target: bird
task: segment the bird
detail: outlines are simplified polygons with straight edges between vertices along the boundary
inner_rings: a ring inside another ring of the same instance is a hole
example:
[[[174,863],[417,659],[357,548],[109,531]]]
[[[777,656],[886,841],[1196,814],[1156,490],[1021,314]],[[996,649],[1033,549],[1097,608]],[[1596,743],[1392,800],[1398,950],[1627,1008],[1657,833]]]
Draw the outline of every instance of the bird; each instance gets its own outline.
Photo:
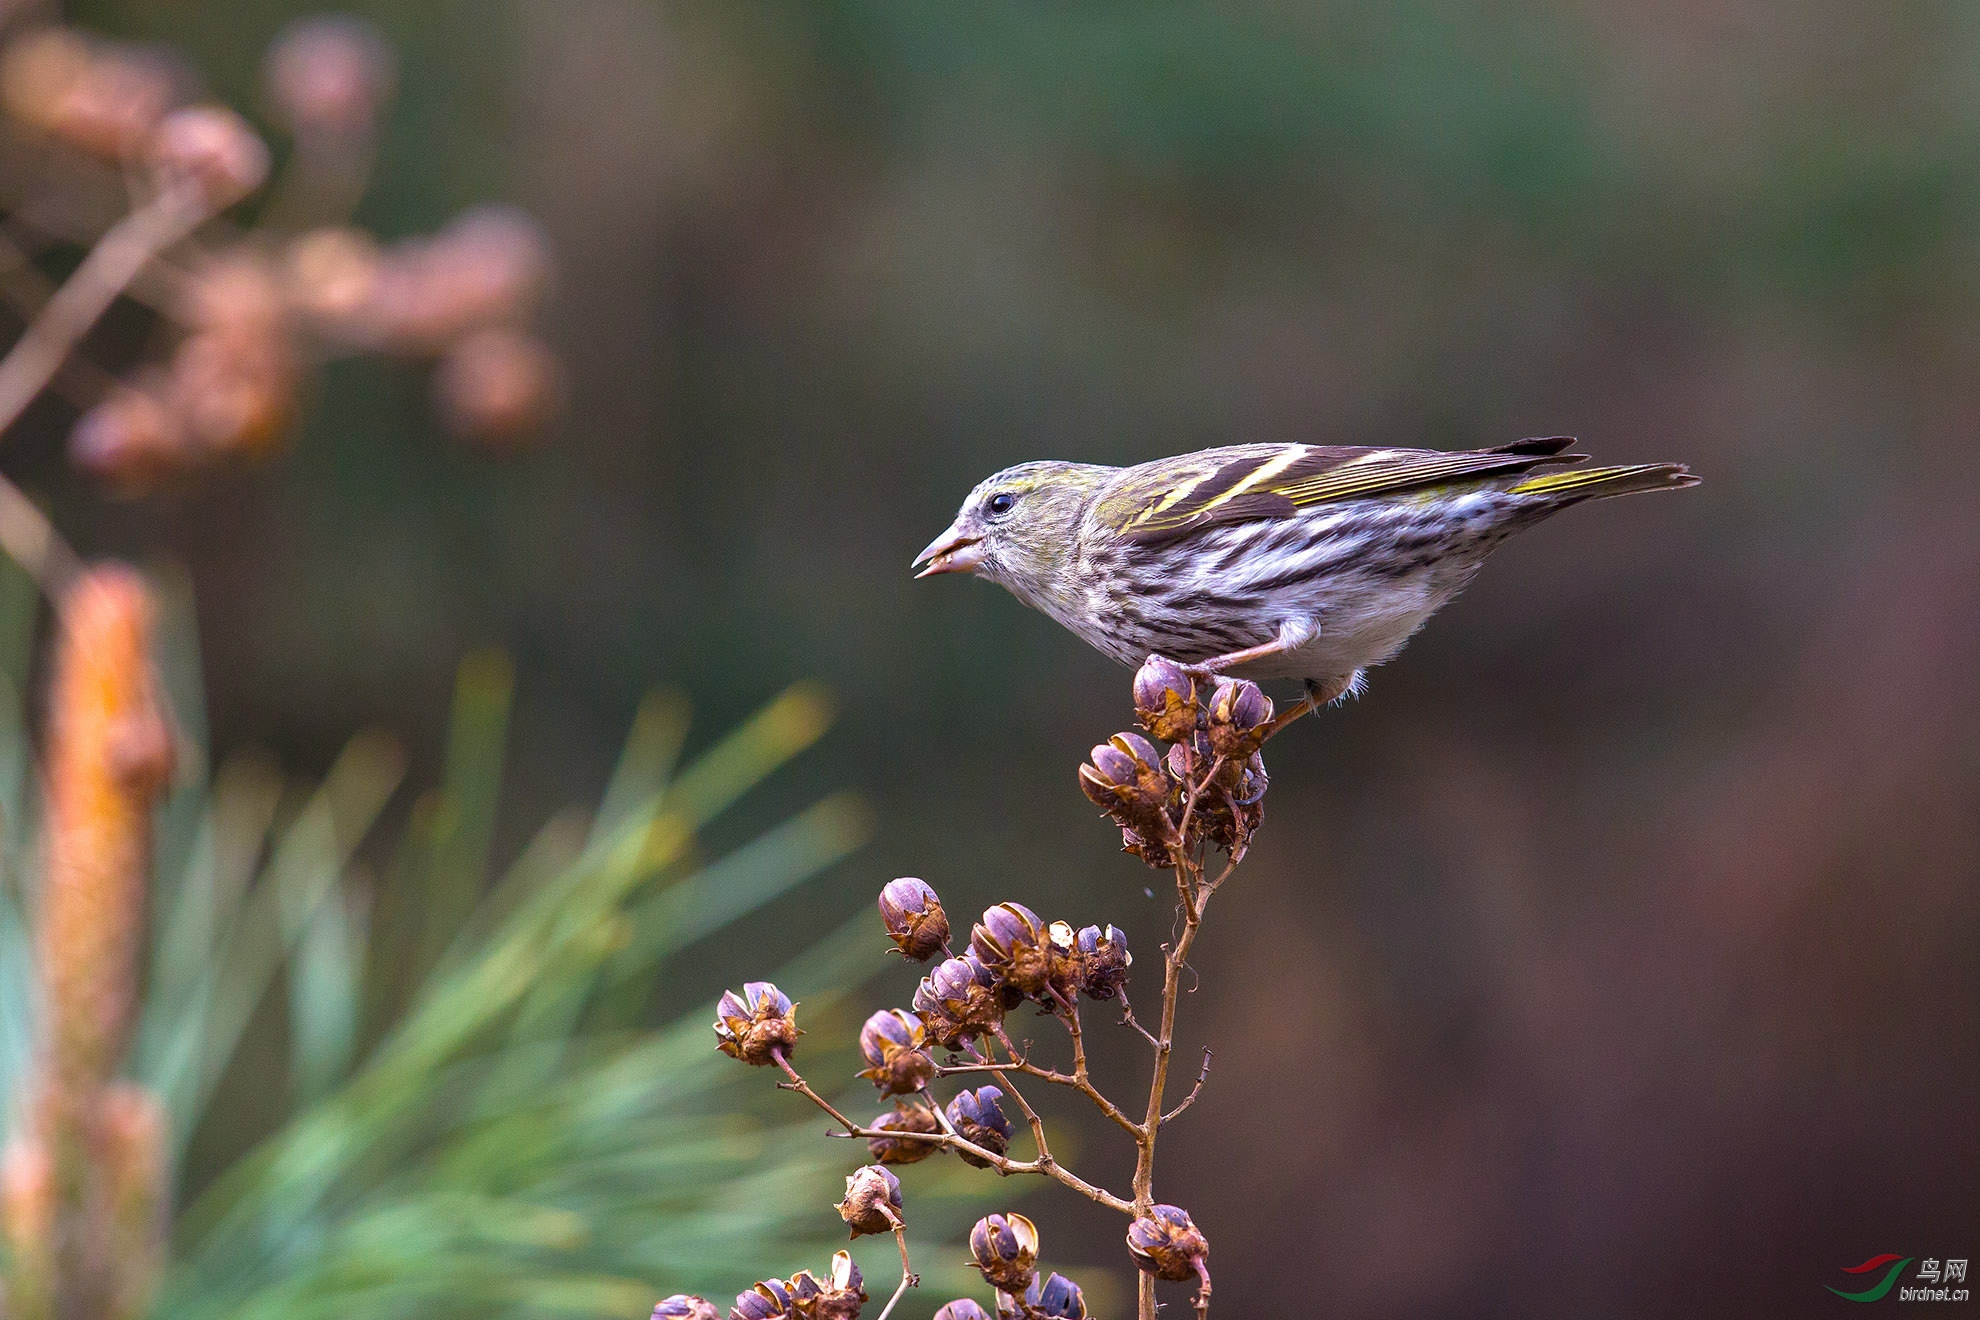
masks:
[[[964,572],[989,579],[1119,662],[1136,666],[1152,655],[1167,658],[1195,678],[1299,679],[1311,709],[1362,693],[1367,670],[1394,658],[1422,625],[1464,588],[1503,539],[1584,500],[1689,487],[1701,480],[1681,464],[1665,462],[1586,468],[1571,436],[1525,438],[1496,448],[1454,451],[1267,443],[1212,448],[1126,467],[1063,461],[1030,461],[998,472],[972,489],[953,522],[913,562],[917,578]]]

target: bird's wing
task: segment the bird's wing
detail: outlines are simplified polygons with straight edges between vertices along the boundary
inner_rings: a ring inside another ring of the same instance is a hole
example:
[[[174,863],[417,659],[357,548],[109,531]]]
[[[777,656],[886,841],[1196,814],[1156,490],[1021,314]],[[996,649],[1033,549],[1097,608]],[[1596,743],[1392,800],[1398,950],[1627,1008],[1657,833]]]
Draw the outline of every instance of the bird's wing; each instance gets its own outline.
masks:
[[[1524,472],[1540,465],[1576,462],[1585,456],[1562,453],[1574,441],[1569,436],[1523,440],[1494,450],[1452,451],[1289,445],[1251,445],[1204,451],[1131,469],[1098,503],[1098,518],[1115,533],[1138,543],[1155,544],[1177,539],[1207,527],[1231,523],[1293,517],[1304,507],[1329,501],[1379,496],[1411,489],[1494,475]]]

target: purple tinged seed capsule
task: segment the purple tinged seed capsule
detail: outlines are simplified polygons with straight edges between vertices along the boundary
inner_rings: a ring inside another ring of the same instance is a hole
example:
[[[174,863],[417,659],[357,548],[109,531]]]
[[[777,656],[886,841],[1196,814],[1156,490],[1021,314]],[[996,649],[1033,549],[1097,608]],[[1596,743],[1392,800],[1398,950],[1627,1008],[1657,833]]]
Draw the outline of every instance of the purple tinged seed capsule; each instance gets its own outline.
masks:
[[[905,877],[890,882],[882,890],[877,904],[888,934],[902,954],[913,961],[923,962],[946,949],[950,938],[950,924],[938,894],[919,878]]]

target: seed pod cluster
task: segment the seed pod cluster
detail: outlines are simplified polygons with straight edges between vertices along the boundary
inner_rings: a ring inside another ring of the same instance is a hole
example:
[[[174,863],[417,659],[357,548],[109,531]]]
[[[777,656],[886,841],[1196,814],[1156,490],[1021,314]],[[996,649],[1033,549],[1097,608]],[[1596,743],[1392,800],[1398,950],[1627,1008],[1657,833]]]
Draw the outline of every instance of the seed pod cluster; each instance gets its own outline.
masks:
[[[374,25],[349,16],[319,16],[294,22],[266,49],[264,107],[293,140],[265,225],[203,235],[213,259],[184,275],[191,295],[181,300],[155,271],[136,282],[174,332],[164,357],[138,364],[86,408],[69,437],[72,462],[124,493],[139,494],[173,477],[222,460],[263,457],[291,434],[315,365],[355,350],[433,361],[430,389],[441,424],[451,435],[501,454],[546,429],[565,401],[564,371],[558,356],[529,328],[551,280],[549,246],[539,225],[512,207],[473,206],[437,232],[384,247],[347,221],[366,184],[382,119],[397,81],[394,53]],[[101,230],[105,196],[124,196],[187,224],[213,218],[265,188],[274,154],[248,121],[225,104],[189,102],[202,80],[180,58],[161,49],[111,41],[62,25],[18,25],[0,48],[0,109],[23,133],[9,133],[67,161],[44,175],[59,195],[32,202]],[[206,319],[206,287],[239,293],[244,269],[271,294],[253,316]]]
[[[1124,849],[1154,868],[1165,869],[1206,841],[1240,860],[1262,819],[1262,799],[1268,783],[1260,749],[1272,730],[1274,705],[1254,683],[1220,678],[1206,700],[1185,670],[1156,655],[1143,664],[1134,681],[1136,714],[1146,732],[1171,745],[1165,754],[1139,732],[1122,732],[1096,747],[1078,773],[1083,792],[1122,828]]]

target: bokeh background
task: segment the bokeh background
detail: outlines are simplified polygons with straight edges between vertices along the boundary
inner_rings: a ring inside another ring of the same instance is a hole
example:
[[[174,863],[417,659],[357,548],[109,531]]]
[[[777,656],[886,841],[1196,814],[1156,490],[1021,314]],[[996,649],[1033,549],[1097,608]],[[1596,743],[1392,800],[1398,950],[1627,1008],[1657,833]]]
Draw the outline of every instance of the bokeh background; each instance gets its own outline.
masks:
[[[497,464],[435,439],[415,370],[372,360],[334,366],[288,454],[140,502],[107,502],[62,457],[70,410],[44,401],[8,441],[7,465],[84,550],[181,562],[196,591],[215,747],[260,746],[319,770],[357,727],[385,724],[434,772],[458,659],[493,644],[517,661],[517,705],[496,850],[513,852],[555,807],[596,796],[641,693],[668,684],[692,699],[701,739],[807,676],[838,694],[838,726],[734,827],[741,832],[830,787],[864,793],[877,825],[865,849],[678,969],[659,998],[682,1013],[836,927],[893,874],[924,875],[963,913],[1008,896],[1077,921],[1113,920],[1151,954],[1167,910],[1073,784],[1083,751],[1126,719],[1126,675],[988,585],[908,579],[907,563],[983,474],[1031,457],[1129,463],[1203,445],[1265,440],[1464,446],[1570,432],[1603,461],[1683,460],[1707,479],[1692,493],[1586,507],[1505,547],[1475,586],[1352,703],[1276,743],[1267,828],[1206,932],[1182,1043],[1217,1050],[1210,1087],[1165,1143],[1162,1189],[1211,1233],[1220,1313],[1383,1316],[1814,1314],[1866,1256],[1980,1254],[1980,503],[1980,11],[1949,3],[1185,3],[932,6],[907,0],[430,0],[358,5],[400,48],[402,89],[361,219],[387,237],[430,229],[471,200],[500,196],[544,221],[560,268],[547,328],[570,371],[568,415],[537,452]],[[181,44],[236,104],[254,105],[259,52],[300,6],[272,1],[90,0],[67,15],[111,35]],[[1047,1191],[1028,1199],[1060,1264],[1120,1265],[1117,1220]],[[202,1148],[216,1167],[256,1135],[250,1106]],[[1081,1157],[1103,1181],[1122,1174],[1096,1128]],[[876,1008],[910,993],[898,968],[860,992]]]

